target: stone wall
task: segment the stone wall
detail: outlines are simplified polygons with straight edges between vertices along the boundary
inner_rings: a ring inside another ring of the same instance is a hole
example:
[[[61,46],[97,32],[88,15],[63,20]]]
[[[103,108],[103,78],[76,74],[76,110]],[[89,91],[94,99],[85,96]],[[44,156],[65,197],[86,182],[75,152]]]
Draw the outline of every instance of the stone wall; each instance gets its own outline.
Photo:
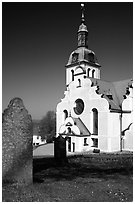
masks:
[[[33,134],[32,119],[28,112],[24,106],[22,99],[18,98],[13,98],[10,102],[8,106],[4,111],[2,117],[2,177],[4,182],[10,182],[27,183],[32,182],[32,142]]]

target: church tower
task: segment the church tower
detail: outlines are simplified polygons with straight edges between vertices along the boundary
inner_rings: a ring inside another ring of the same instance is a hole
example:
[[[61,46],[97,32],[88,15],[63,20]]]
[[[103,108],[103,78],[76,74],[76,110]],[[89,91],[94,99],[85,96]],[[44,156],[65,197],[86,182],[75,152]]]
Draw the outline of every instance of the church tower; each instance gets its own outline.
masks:
[[[88,30],[86,25],[85,24],[84,8],[84,4],[81,4],[81,24],[79,27],[78,34],[77,32],[78,38],[78,46],[76,50],[71,53],[67,64],[66,67],[66,85],[67,85],[72,81],[73,81],[78,74],[89,77],[100,79],[100,67],[101,67],[98,62],[94,52],[92,50],[88,49]]]
[[[97,109],[93,108],[94,106],[94,101],[97,97],[99,98],[100,96],[96,96],[95,87],[91,88],[91,83],[89,78],[96,80],[100,80],[100,66],[98,62],[94,52],[88,48],[88,30],[85,24],[84,8],[84,4],[81,4],[81,23],[77,35],[77,49],[70,54],[68,62],[66,66],[66,90],[64,94],[65,96],[57,106],[57,136],[61,135],[64,137],[68,138],[68,143],[67,148],[68,152],[73,152],[78,151],[89,150],[93,144],[97,147],[98,137],[98,113]],[[91,132],[95,136],[91,138]],[[91,104],[90,100],[94,100]]]

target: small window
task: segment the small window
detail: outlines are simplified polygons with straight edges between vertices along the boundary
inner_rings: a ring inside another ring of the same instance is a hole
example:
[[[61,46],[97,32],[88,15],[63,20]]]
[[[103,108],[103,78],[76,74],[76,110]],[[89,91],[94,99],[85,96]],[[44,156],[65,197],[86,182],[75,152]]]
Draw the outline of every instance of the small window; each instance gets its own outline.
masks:
[[[94,138],[92,138],[93,143],[92,147],[97,147],[98,149],[98,139]]]
[[[78,61],[78,53],[73,53],[72,56],[72,63],[74,63]]]
[[[93,52],[92,54],[91,52],[89,55],[89,61],[93,63],[95,63],[94,56]]]
[[[88,146],[87,142],[87,138],[84,138],[84,146]]]

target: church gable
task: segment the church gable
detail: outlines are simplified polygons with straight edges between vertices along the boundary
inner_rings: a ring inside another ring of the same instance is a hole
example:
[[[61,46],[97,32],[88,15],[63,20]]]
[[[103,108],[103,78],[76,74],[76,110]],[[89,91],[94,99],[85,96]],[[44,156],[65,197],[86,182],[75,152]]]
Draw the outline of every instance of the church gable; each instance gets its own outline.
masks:
[[[132,87],[132,81],[131,79],[127,80],[120,81],[116,82],[110,82],[104,81],[97,79],[96,79],[89,77],[92,83],[91,85],[92,87],[95,86],[97,87],[96,93],[99,94],[101,94],[101,97],[106,99],[108,101],[109,105],[109,109],[112,110],[121,110],[122,103],[124,99],[125,99],[127,94],[129,94],[129,88]]]

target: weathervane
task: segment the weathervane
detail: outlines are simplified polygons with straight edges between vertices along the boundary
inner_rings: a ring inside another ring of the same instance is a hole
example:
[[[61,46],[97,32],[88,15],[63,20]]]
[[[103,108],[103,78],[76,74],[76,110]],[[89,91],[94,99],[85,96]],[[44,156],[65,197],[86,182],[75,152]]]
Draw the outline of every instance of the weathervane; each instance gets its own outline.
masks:
[[[82,2],[81,5],[82,15],[81,20],[83,24],[85,22],[84,15],[84,9],[85,11],[84,6],[84,4]]]

